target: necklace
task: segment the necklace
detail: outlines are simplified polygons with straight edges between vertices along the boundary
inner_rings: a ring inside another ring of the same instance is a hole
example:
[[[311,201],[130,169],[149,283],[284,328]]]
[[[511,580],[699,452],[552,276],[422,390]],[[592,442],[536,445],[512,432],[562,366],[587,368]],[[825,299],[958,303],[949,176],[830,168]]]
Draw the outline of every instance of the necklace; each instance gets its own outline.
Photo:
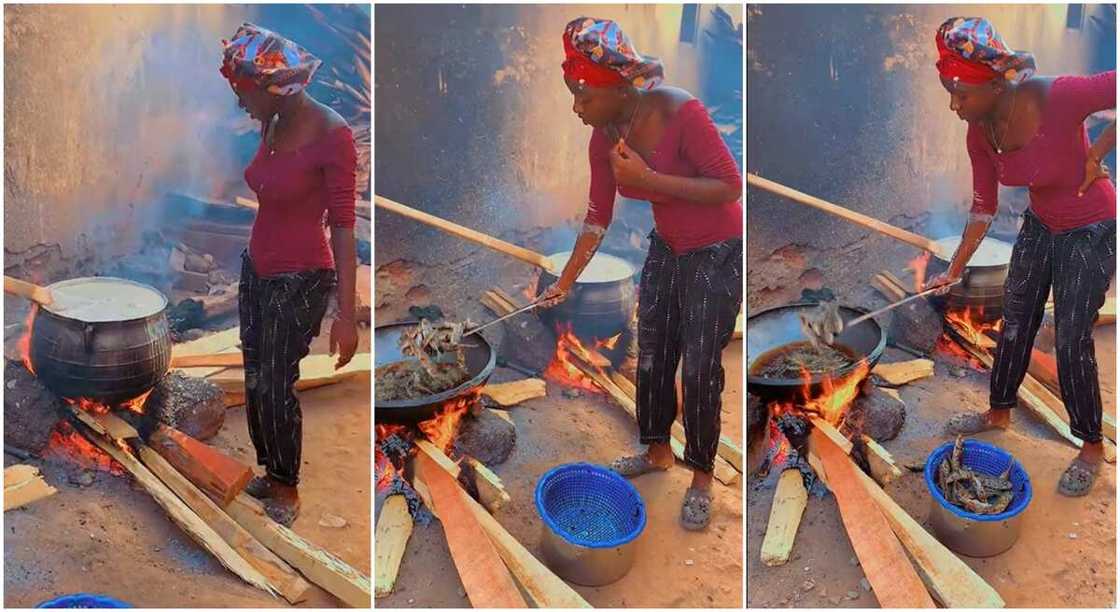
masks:
[[[994,127],[990,122],[988,127],[992,140],[998,154],[1003,154],[1003,144],[1010,126],[1011,120],[1014,114],[1016,99],[1017,101],[1017,92],[1018,88],[1016,87],[1013,93],[1011,109],[1001,137],[997,141]]]
[[[639,93],[639,99],[632,114],[626,133],[621,139],[623,141],[628,141],[631,134],[644,98],[644,96]]]

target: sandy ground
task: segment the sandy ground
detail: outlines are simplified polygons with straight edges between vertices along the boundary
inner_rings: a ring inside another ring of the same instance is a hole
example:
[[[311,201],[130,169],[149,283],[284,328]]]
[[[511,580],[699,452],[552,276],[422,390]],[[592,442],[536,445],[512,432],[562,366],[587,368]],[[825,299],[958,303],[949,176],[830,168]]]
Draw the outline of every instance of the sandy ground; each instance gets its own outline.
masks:
[[[1034,498],[1026,512],[1020,540],[1009,551],[989,559],[961,558],[1000,593],[1008,607],[1108,608],[1115,607],[1116,547],[1116,468],[1106,464],[1092,492],[1085,498],[1070,499],[1057,494],[1057,480],[1077,451],[1026,410],[1018,409],[1013,415],[1013,428],[1006,433],[985,433],[976,437],[1007,449],[1025,465],[1034,486]],[[862,589],[859,581],[864,578],[842,524],[834,496],[810,497],[789,563],[780,567],[766,567],[759,558],[778,475],[777,469],[764,479],[748,481],[747,553],[748,607],[877,607],[875,595]],[[944,431],[944,423],[951,414],[962,409],[981,411],[987,407],[988,373],[968,370],[962,378],[956,361],[938,357],[935,376],[903,387],[901,394],[909,409],[901,436],[884,444],[899,464],[923,464],[930,451],[951,438]],[[903,469],[903,477],[886,488],[891,497],[928,529],[926,522],[931,502],[922,474]],[[1115,412],[1116,327],[1104,325],[1096,330],[1097,353],[1100,364],[1102,395],[1106,411]],[[905,360],[910,356],[889,349],[885,360]]]
[[[622,580],[604,587],[574,587],[594,607],[657,607],[732,608],[742,606],[742,486],[727,487],[717,483],[713,520],[708,530],[700,534],[686,531],[678,525],[680,500],[692,474],[679,465],[666,473],[645,475],[633,481],[646,503],[649,518],[634,567]],[[531,400],[510,410],[519,436],[511,458],[496,468],[513,500],[494,515],[511,534],[536,554],[542,525],[532,499],[538,477],[558,464],[575,461],[607,462],[637,446],[637,428],[629,416],[604,396],[588,395],[575,399],[564,398],[559,387],[549,382],[548,397]],[[378,608],[413,607],[469,607],[438,520],[427,527],[416,526],[406,550],[394,593],[376,602]],[[743,444],[742,343],[734,340],[725,352],[726,385],[723,397],[723,432],[739,444]],[[510,371],[498,369],[494,381],[516,378]]]
[[[141,607],[281,607],[287,604],[240,581],[171,522],[160,507],[128,478],[98,473],[92,486],[78,488],[67,481],[74,467],[51,462],[32,462],[41,465],[46,480],[59,490],[58,494],[23,509],[5,512],[4,555],[4,607],[30,607],[58,595],[82,592],[103,593]],[[304,437],[301,495],[303,512],[292,527],[297,533],[331,552],[368,575],[370,571],[370,378],[362,377],[302,394]],[[229,410],[223,430],[209,443],[252,466],[255,462],[242,407]],[[315,587],[304,607],[336,607],[339,603],[327,593]],[[347,524],[339,529],[318,525],[324,512],[344,518]],[[328,323],[324,321],[323,334],[313,345],[313,353],[326,352]],[[359,351],[369,351],[369,332],[363,330]]]

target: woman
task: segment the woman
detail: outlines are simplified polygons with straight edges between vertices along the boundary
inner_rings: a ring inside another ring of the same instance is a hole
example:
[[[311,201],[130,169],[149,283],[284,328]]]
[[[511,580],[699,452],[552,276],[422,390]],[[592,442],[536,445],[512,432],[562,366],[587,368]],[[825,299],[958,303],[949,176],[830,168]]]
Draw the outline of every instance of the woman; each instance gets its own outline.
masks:
[[[984,237],[998,208],[997,183],[1030,187],[1030,205],[1013,252],[1005,287],[1002,334],[996,350],[990,385],[990,410],[954,416],[949,425],[953,433],[966,434],[1008,427],[1017,392],[1027,370],[1048,295],[1053,289],[1059,381],[1073,434],[1085,442],[1079,454],[1060,478],[1058,491],[1067,496],[1087,495],[1095,479],[1103,456],[1101,425],[1102,411],[1092,333],[1097,314],[1115,270],[1116,192],[1101,161],[1115,147],[1115,121],[1090,145],[1083,121],[1094,112],[1116,107],[1116,71],[1089,76],[1034,77],[1034,58],[1028,53],[1012,51],[986,19],[954,17],[945,22],[936,34],[941,82],[950,94],[950,108],[968,123],[967,146],[973,169],[973,203],[961,243],[946,273],[931,282],[933,286],[958,279]]]
[[[296,44],[268,30],[246,23],[238,29],[232,42],[226,41],[221,72],[229,81],[241,107],[262,124],[261,143],[244,176],[257,196],[260,206],[243,259],[239,293],[240,335],[245,365],[246,403],[249,433],[266,476],[253,478],[246,491],[263,502],[270,517],[289,526],[299,513],[298,485],[301,460],[301,410],[293,387],[299,376],[299,361],[308,354],[311,340],[318,335],[330,294],[337,287],[339,314],[330,327],[330,351],[340,353],[336,368],[350,361],[358,345],[355,312],[355,208],[356,152],[351,130],[339,115],[304,92],[321,61]],[[330,245],[323,227],[324,213],[330,229]]]
[[[593,129],[589,149],[591,177],[588,211],[572,255],[556,283],[544,293],[550,307],[562,302],[596,251],[612,219],[616,191],[627,197],[651,202],[655,225],[640,284],[638,337],[637,408],[641,442],[650,446],[644,454],[617,459],[610,467],[627,478],[672,467],[674,458],[669,441],[677,410],[675,382],[678,363],[683,358],[683,418],[687,441],[683,459],[693,471],[692,483],[683,499],[681,522],[687,529],[701,530],[710,522],[712,474],[720,432],[721,392],[725,383],[720,354],[731,338],[742,297],[742,241],[741,174],[702,104],[681,88],[661,87],[662,63],[639,55],[616,23],[605,19],[581,18],[570,22],[564,30],[564,81],[574,97],[573,112]]]

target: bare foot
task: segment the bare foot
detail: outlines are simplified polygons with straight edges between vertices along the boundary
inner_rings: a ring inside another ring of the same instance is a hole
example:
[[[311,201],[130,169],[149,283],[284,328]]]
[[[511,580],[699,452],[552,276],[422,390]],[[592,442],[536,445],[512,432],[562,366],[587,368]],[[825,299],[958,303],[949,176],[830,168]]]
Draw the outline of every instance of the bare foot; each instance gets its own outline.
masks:
[[[713,475],[699,470],[694,469],[692,481],[689,488],[705,491],[709,491],[712,489]]]
[[[301,504],[297,487],[281,484],[274,481],[270,496],[262,500],[266,513],[275,521],[289,528],[299,514]]]
[[[1103,441],[1094,443],[1084,443],[1077,458],[1088,464],[1093,465],[1101,463],[1104,457],[1104,448]]]
[[[675,461],[670,444],[666,443],[653,443],[649,445],[646,454],[651,463],[663,469],[667,469],[673,467]]]

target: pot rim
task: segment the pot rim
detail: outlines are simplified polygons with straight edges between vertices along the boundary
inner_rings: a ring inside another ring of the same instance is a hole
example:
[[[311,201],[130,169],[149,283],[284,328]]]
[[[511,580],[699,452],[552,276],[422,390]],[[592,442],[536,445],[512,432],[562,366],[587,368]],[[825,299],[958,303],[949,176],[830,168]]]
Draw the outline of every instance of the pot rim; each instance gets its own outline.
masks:
[[[101,321],[89,321],[59,313],[47,307],[39,306],[36,316],[41,312],[45,312],[59,318],[84,324],[97,325],[120,323],[127,323],[145,320],[163,315],[168,307],[169,301],[165,294],[152,286],[142,283],[122,278],[106,276],[94,276],[90,277],[82,277],[56,282],[48,286],[49,290],[80,284],[100,283],[111,284],[129,284],[147,290],[155,294],[160,300],[159,308],[147,314],[128,318],[123,318]]]

